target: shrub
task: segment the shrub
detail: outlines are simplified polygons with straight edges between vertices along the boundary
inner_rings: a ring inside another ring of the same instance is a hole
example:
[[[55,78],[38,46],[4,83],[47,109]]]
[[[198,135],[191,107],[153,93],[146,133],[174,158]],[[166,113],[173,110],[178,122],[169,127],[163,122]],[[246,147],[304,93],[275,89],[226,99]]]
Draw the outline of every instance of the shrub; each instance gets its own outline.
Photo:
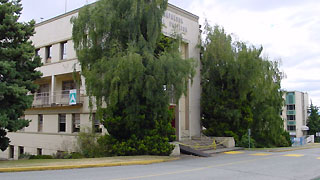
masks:
[[[243,135],[239,143],[239,146],[247,148],[249,147],[249,138],[247,134]],[[250,146],[251,148],[255,148],[256,147],[256,143],[255,141],[251,136],[250,138]]]
[[[132,135],[131,138],[125,141],[119,141],[111,136],[109,135],[104,135],[98,139],[98,144],[101,145],[99,149],[103,149],[102,154],[106,156],[118,156],[141,155],[170,155],[175,145],[171,145],[168,138],[165,138],[158,135],[150,136],[146,136],[142,139],[138,139],[135,135]]]
[[[31,154],[29,153],[22,153],[24,154],[20,154],[18,159],[30,159]]]
[[[91,158],[96,157],[101,157],[102,155],[102,153],[99,145],[97,142],[97,138],[100,136],[94,132],[93,132],[91,128],[87,128],[85,131],[81,132],[79,132],[77,140],[78,147],[79,149],[79,154],[75,155],[73,156],[78,157],[80,157],[80,153],[83,157]]]
[[[292,145],[292,141],[291,143],[289,132],[285,131],[283,131],[283,132],[280,136],[276,141],[276,146],[281,147],[287,147]]]
[[[31,155],[29,159],[53,159],[53,156],[51,155]]]

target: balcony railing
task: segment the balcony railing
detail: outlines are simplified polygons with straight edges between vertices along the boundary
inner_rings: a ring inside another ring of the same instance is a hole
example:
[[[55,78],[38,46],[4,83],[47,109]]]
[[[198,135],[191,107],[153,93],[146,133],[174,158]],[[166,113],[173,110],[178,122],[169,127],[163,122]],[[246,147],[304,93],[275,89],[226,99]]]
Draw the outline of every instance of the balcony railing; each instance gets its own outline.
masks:
[[[75,99],[73,100],[70,99],[70,90],[58,91],[52,92],[54,93],[49,92],[35,93],[34,96],[34,100],[32,106],[35,107],[40,107],[57,106],[61,106],[78,105],[83,103],[83,100],[85,96],[84,94],[84,90],[76,89]]]

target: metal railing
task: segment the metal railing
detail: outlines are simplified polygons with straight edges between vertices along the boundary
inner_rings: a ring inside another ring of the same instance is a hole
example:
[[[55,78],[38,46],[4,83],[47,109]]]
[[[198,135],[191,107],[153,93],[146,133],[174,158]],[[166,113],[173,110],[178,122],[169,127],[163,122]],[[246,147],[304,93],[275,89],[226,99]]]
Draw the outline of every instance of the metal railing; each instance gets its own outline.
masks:
[[[69,90],[65,90],[61,91],[56,91],[52,93],[50,92],[35,93],[34,96],[34,100],[32,106],[35,107],[53,106],[58,105],[62,105],[66,106],[69,105],[70,99]],[[82,104],[85,96],[84,94],[84,90],[78,89],[76,91],[76,104]]]

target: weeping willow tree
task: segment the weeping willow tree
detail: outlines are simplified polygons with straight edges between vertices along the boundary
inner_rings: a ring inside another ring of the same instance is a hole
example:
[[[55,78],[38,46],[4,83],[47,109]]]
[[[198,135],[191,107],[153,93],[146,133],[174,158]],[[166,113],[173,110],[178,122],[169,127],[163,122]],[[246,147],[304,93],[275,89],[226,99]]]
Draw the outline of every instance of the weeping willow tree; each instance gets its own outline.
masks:
[[[261,56],[262,48],[257,48],[253,46],[249,46],[245,43],[241,42],[233,42],[231,36],[226,33],[223,28],[216,26],[213,28],[208,25],[206,26],[207,36],[204,46],[204,53],[202,61],[202,95],[201,99],[202,117],[202,124],[206,127],[205,134],[212,136],[233,136],[238,143],[243,139],[247,140],[247,132],[249,128],[252,130],[252,136],[259,147],[282,146],[286,146],[290,145],[290,140],[288,135],[283,128],[283,121],[279,115],[283,105],[282,93],[280,84],[282,75],[278,68],[278,63],[269,60]]]
[[[78,17],[71,20],[73,24],[73,35],[74,45],[82,70],[82,74],[85,78],[87,94],[96,99],[97,111],[104,125],[110,134],[100,139],[99,143],[103,145],[108,153],[112,155],[151,154],[167,155],[172,151],[172,147],[168,142],[175,139],[174,130],[171,126],[172,114],[169,110],[170,89],[174,88],[174,95],[177,100],[186,91],[188,80],[194,76],[194,61],[190,59],[183,60],[179,52],[179,40],[173,41],[161,34],[162,22],[162,17],[167,7],[167,0],[100,0],[96,4],[82,8],[79,13]]]

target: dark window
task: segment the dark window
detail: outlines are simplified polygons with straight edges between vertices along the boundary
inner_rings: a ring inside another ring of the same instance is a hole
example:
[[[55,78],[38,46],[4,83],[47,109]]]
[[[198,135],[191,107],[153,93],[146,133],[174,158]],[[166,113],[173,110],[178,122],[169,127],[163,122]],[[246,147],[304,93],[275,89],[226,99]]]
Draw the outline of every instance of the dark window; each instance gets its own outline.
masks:
[[[35,52],[35,56],[39,56],[40,49],[36,49]]]
[[[66,132],[66,114],[60,114],[58,115],[59,127],[59,132]]]
[[[102,133],[102,129],[100,121],[97,117],[95,113],[92,114],[93,118],[92,116],[93,123],[93,127],[95,132],[98,133]]]
[[[51,63],[51,50],[52,46],[47,46],[45,49],[45,57],[46,63]]]
[[[295,105],[287,105],[287,110],[295,110]]]
[[[34,103],[37,105],[48,105],[49,103],[49,84],[41,84],[38,90],[37,89],[36,97],[36,101]]]
[[[73,126],[72,131],[73,132],[79,132],[80,130],[80,114],[76,113],[78,114],[72,114],[72,128]]]
[[[42,149],[41,148],[37,148],[37,155],[42,155]]]
[[[75,89],[76,89],[76,85],[75,81],[71,80],[69,81],[63,81],[62,84],[62,97],[65,98],[69,98],[69,94],[70,90]]]
[[[19,148],[19,155],[24,154],[24,147],[22,146],[17,147]]]
[[[38,114],[38,132],[42,132],[43,130],[43,114]]]
[[[60,60],[68,59],[67,58],[67,41],[60,43]]]
[[[295,131],[296,130],[296,126],[294,125],[288,125],[287,128],[288,131]]]
[[[13,159],[14,157],[14,147],[15,146],[11,145],[9,147],[9,158]]]
[[[296,120],[295,115],[287,115],[287,120]]]

